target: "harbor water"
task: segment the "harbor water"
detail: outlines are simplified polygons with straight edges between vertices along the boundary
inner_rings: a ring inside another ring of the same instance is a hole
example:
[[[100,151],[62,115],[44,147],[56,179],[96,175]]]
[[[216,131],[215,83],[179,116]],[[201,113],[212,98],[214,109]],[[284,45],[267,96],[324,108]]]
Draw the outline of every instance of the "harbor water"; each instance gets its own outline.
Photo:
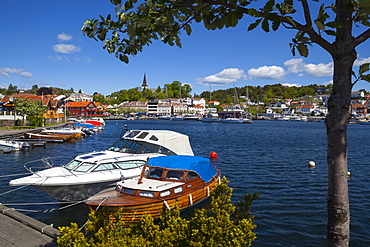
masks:
[[[104,150],[119,138],[125,125],[130,129],[164,129],[176,131],[188,135],[195,155],[208,157],[211,151],[217,152],[218,158],[216,163],[223,175],[230,181],[229,185],[233,188],[233,201],[238,201],[247,193],[259,192],[260,198],[253,203],[251,210],[255,218],[257,238],[252,246],[326,246],[326,227],[327,217],[326,208],[327,188],[326,131],[324,123],[309,122],[256,121],[252,124],[207,123],[195,121],[144,120],[140,121],[107,120],[105,129],[101,132],[74,142],[48,144],[44,147],[36,147],[28,151],[13,152],[9,154],[1,154],[0,169],[0,203],[15,209],[54,227],[68,225],[72,222],[77,222],[80,226],[86,222],[88,211],[84,203],[74,206],[57,204],[55,200],[30,186],[6,193],[16,188],[8,185],[9,181],[27,172],[23,165],[27,162],[46,157],[58,157],[66,162],[81,153]],[[351,219],[351,246],[370,246],[370,215],[367,211],[370,206],[370,164],[369,126],[354,124],[348,126],[348,141],[349,145],[348,162],[352,174],[349,184]],[[309,161],[316,162],[316,168],[308,168]]]

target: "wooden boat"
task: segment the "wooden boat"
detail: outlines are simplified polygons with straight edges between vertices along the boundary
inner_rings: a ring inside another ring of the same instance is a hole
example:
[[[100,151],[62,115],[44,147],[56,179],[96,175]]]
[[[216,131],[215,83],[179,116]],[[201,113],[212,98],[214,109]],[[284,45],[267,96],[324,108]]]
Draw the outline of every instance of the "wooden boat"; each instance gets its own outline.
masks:
[[[42,131],[42,134],[47,135],[53,135],[58,136],[62,135],[66,136],[70,136],[70,139],[81,139],[83,138],[83,134],[82,132],[80,133],[74,133],[66,134],[68,133],[62,134],[57,132],[51,131],[49,131],[45,130],[47,131]]]
[[[71,135],[61,135],[63,134],[57,135],[49,135],[45,134],[31,133],[24,133],[24,137],[27,139],[34,139],[49,140],[66,141],[73,139]]]
[[[146,165],[144,166],[140,177],[118,182],[115,190],[100,193],[89,198],[86,202],[91,212],[105,206],[109,208],[113,211],[119,208],[122,209],[121,216],[127,225],[140,220],[144,214],[151,214],[154,219],[158,219],[164,205],[169,209],[177,204],[180,210],[184,210],[204,200],[209,197],[210,193],[220,181],[220,170],[214,166],[208,158],[194,156],[178,155],[172,156],[162,156],[149,159]]]

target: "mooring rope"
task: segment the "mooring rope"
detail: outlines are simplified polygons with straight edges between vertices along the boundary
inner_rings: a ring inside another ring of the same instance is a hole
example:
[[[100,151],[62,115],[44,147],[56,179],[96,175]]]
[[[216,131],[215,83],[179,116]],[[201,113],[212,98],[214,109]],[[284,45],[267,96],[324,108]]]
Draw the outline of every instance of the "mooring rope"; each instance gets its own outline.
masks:
[[[20,211],[31,212],[40,213],[44,213],[56,211],[60,211],[65,209],[76,205],[82,203],[86,201],[87,200],[81,200],[83,201],[78,201],[73,203],[69,202],[55,202],[37,203],[24,203],[4,204],[0,204],[5,206],[14,205],[19,205],[23,206],[30,205],[36,205],[45,204],[49,205],[54,204],[69,204],[63,207],[41,210],[23,209],[15,209],[13,210]]]
[[[26,175],[33,174],[31,173],[18,173],[20,174],[15,174],[5,175],[1,175],[0,178],[9,177],[15,176]]]
[[[30,185],[31,184],[27,184],[27,185],[22,186],[9,191],[4,192],[0,194],[0,196],[13,192],[26,187]]]
[[[0,196],[10,193],[15,191],[26,187],[37,183],[47,179],[48,179],[48,177],[45,179],[44,178],[31,184],[27,184],[23,186],[16,188],[12,190],[1,193]]]
[[[95,211],[97,211],[103,202],[109,198],[110,197],[105,197],[99,204]],[[82,230],[90,220],[88,219],[80,228],[80,230]]]

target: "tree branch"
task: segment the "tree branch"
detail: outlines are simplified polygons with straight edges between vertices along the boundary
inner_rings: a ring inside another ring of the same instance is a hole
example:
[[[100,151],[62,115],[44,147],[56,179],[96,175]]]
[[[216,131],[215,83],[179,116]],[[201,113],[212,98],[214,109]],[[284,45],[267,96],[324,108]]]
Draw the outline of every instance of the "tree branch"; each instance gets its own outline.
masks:
[[[370,38],[370,29],[367,30],[355,38],[354,45],[354,47],[358,47],[357,46],[365,41]]]

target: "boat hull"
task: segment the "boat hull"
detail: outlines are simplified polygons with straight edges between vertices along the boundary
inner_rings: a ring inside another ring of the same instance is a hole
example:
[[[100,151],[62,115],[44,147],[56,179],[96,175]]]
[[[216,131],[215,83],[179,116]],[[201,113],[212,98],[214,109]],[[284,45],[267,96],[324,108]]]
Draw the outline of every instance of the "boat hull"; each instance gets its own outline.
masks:
[[[71,202],[84,200],[106,189],[114,188],[115,184],[119,181],[119,177],[108,181],[96,183],[84,184],[79,184],[59,186],[45,186],[31,185],[35,188],[47,194],[55,199],[59,201],[66,202]]]

